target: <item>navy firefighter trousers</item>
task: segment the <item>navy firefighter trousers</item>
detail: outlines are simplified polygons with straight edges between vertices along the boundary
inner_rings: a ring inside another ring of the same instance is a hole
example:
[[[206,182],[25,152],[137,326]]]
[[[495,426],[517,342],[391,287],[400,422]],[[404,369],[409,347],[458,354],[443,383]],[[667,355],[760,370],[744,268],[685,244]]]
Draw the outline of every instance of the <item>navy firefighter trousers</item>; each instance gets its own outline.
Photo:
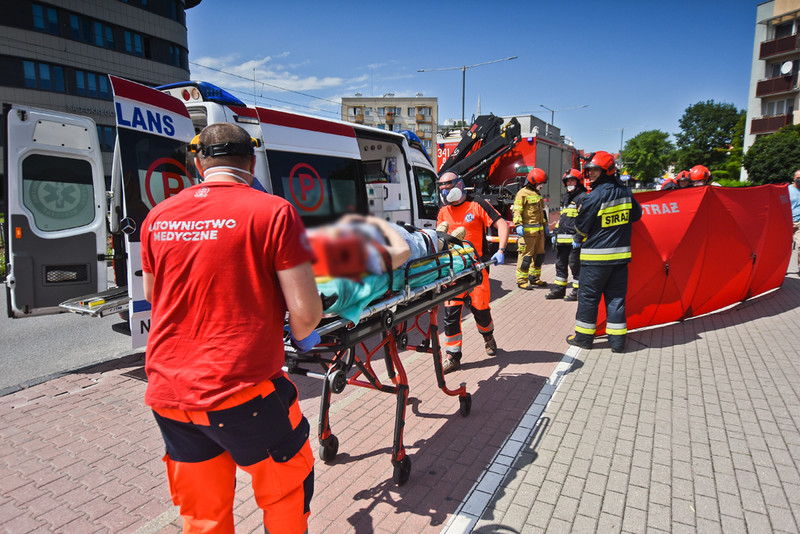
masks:
[[[601,297],[605,297],[605,303],[607,316],[606,333],[612,349],[624,350],[627,328],[625,306],[628,276],[628,263],[610,264],[594,264],[582,262],[580,270],[580,286],[576,316],[576,339],[592,344],[596,330],[598,311]]]

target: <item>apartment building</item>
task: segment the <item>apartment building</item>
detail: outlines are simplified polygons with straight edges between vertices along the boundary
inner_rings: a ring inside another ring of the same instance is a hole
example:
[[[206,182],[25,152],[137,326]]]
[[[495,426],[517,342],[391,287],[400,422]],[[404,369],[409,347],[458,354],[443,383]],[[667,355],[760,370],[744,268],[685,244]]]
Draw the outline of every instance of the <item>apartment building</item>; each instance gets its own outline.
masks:
[[[800,0],[772,0],[758,5],[757,10],[753,59],[752,63],[744,147],[745,151],[753,144],[758,136],[773,133],[785,125],[800,124],[800,107],[797,102],[800,89],[798,85],[798,71],[800,63]]]
[[[415,133],[421,140],[427,151],[431,156],[437,134],[438,126],[438,98],[425,97],[419,94],[413,97],[395,97],[393,93],[388,93],[381,97],[364,97],[357,93],[355,97],[342,97],[341,112],[342,120],[393,131],[409,130]]]
[[[96,122],[104,158],[105,174],[110,175],[115,132],[115,116],[108,73],[148,85],[157,85],[189,79],[188,46],[185,10],[199,4],[200,0],[18,0],[5,11],[0,23],[0,102],[19,104],[89,116]]]

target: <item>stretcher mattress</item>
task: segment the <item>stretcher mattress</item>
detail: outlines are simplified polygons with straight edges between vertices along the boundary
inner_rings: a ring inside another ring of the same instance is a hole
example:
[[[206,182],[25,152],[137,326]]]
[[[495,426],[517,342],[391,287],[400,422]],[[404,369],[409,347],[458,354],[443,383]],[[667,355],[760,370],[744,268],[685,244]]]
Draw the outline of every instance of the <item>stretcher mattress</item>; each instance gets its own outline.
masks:
[[[326,315],[337,315],[354,323],[358,323],[364,310],[373,302],[386,296],[400,292],[407,288],[420,287],[445,277],[452,273],[457,273],[473,266],[476,261],[471,245],[453,245],[449,250],[430,256],[411,261],[406,268],[395,270],[391,276],[392,291],[388,292],[391,277],[387,273],[368,275],[358,281],[344,278],[317,278],[317,289],[323,297],[323,302],[334,301],[323,310]]]

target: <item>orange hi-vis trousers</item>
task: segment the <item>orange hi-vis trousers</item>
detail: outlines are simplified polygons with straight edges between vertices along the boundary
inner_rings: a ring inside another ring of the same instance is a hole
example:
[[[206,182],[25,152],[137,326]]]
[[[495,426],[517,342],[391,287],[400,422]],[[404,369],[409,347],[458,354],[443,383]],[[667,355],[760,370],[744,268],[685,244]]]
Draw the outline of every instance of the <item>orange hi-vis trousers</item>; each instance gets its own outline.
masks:
[[[494,328],[489,302],[490,298],[490,289],[488,269],[483,274],[482,282],[474,287],[469,294],[470,306],[478,331],[485,336],[493,334]],[[461,322],[463,307],[463,301],[459,300],[468,294],[464,293],[454,300],[446,301],[444,307],[443,328],[445,336],[444,348],[447,353],[456,353],[461,352],[463,344]]]
[[[257,504],[263,510],[265,527],[272,534],[299,534],[306,532],[314,481],[314,460],[309,441],[309,423],[300,411],[296,386],[284,376],[257,385],[235,394],[212,411],[188,411],[159,408],[152,409],[166,445],[165,463],[171,496],[184,521],[183,533],[234,533],[233,509],[237,466],[250,474]]]

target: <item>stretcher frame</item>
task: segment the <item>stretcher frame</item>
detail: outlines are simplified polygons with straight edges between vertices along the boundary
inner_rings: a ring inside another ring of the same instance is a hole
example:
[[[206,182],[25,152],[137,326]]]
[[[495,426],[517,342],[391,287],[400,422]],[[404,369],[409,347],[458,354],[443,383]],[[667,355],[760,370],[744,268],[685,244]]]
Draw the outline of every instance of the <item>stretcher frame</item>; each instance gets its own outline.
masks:
[[[316,330],[323,341],[309,353],[299,354],[290,343],[286,345],[286,365],[284,369],[287,373],[323,379],[318,427],[319,457],[327,464],[333,463],[338,453],[339,441],[331,429],[329,413],[332,393],[339,394],[349,385],[372,389],[397,396],[391,460],[393,465],[393,482],[399,486],[406,483],[410,474],[411,462],[405,451],[403,436],[409,388],[407,376],[398,352],[408,348],[431,354],[438,387],[447,395],[459,397],[459,414],[465,418],[471,411],[472,398],[463,381],[456,390],[447,387],[443,372],[441,347],[438,335],[438,307],[447,301],[465,299],[473,288],[481,283],[485,270],[491,263],[482,263],[475,255],[473,246],[465,240],[472,258],[471,265],[459,272],[454,272],[452,265],[453,257],[447,250],[415,260],[406,269],[406,281],[411,268],[426,263],[433,263],[431,268],[441,270],[443,261],[451,261],[446,275],[419,287],[410,287],[407,282],[402,292],[387,295],[367,307],[356,325],[341,317],[326,318]],[[381,348],[390,384],[382,382],[373,368],[372,361]],[[422,341],[417,345],[408,347],[408,334],[416,331],[422,335]],[[368,342],[377,336],[381,336],[374,346],[368,346]],[[429,317],[426,328],[422,321],[425,316]]]

